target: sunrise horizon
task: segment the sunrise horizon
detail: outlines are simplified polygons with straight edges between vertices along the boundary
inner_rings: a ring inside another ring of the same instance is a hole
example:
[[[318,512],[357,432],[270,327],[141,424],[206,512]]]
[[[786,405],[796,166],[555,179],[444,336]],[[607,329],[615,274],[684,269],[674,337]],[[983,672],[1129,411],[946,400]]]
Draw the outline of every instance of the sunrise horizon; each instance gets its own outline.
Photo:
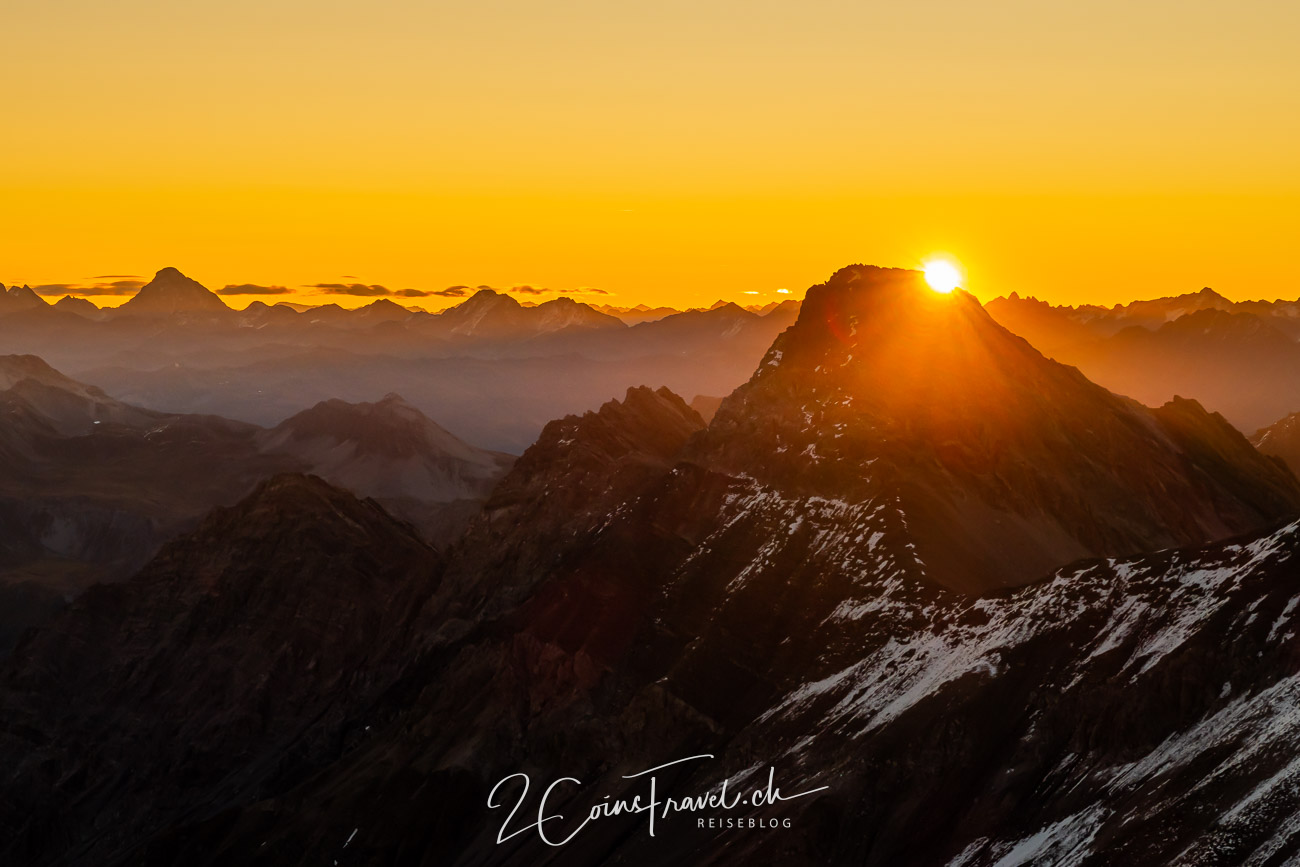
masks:
[[[435,289],[399,288],[361,281],[355,274],[336,275],[335,281],[297,286],[272,283],[206,281],[177,265],[165,265],[156,270],[174,269],[203,285],[234,310],[242,310],[259,301],[268,305],[283,303],[305,307],[335,305],[347,309],[359,309],[384,299],[412,310],[436,313],[457,306],[484,289],[513,297],[526,307],[565,297],[591,306],[630,310],[640,306],[684,311],[710,308],[723,301],[745,307],[761,307],[804,298],[807,289],[824,281],[832,272],[852,263],[910,270],[925,274],[933,289],[944,293],[958,287],[976,297],[983,304],[995,299],[1015,296],[1040,300],[1059,307],[1110,307],[1195,294],[1208,290],[1232,302],[1275,302],[1300,300],[1300,287],[1290,296],[1283,290],[1272,296],[1255,292],[1236,292],[1207,284],[1179,287],[1162,294],[1117,294],[1111,303],[1085,301],[1069,304],[1054,302],[1050,293],[1019,289],[999,290],[968,282],[965,262],[947,254],[931,254],[907,265],[858,259],[827,266],[819,277],[810,278],[806,285],[774,288],[683,292],[673,293],[674,298],[687,298],[674,304],[650,293],[643,295],[621,294],[595,286],[549,287],[528,283],[501,285],[461,283]],[[24,280],[0,281],[0,286],[28,287],[51,305],[65,296],[86,299],[101,309],[119,308],[154,278],[154,274],[105,274],[85,278],[82,282],[36,283]],[[944,288],[940,288],[930,276],[937,263]]]
[[[1300,51],[1300,1],[1098,0],[1088,3],[814,0],[222,0],[16,0],[5,5],[5,133],[0,146],[0,866],[165,867],[209,865],[439,867],[1013,867],[1300,866]]]
[[[1300,295],[1300,263],[1283,252],[1300,232],[1300,63],[1285,37],[1300,25],[1297,9],[1203,1],[1178,7],[1106,3],[1079,10],[998,4],[981,10],[950,0],[897,10],[819,2],[795,14],[778,3],[755,9],[726,0],[623,10],[574,1],[545,7],[509,0],[492,4],[337,3],[325,9],[301,0],[177,6],[142,0],[114,13],[83,0],[19,5],[11,17],[10,66],[23,84],[13,92],[0,181],[0,280],[30,285],[85,284],[103,275],[139,275],[144,263],[173,263],[215,290],[230,285],[285,287],[296,304],[312,285],[348,283],[433,293],[456,285],[595,287],[620,300],[684,308],[750,292],[801,291],[847,261],[918,266],[939,250],[962,262],[969,289],[984,301],[1014,292],[1065,305],[1120,303],[1213,287],[1232,300]]]

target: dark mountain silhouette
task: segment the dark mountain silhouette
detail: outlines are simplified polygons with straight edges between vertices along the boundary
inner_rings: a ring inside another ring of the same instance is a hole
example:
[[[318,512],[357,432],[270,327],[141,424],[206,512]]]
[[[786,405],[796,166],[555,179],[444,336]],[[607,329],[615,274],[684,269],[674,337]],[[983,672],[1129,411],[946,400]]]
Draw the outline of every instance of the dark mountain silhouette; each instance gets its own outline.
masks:
[[[155,316],[179,314],[196,314],[219,315],[229,313],[230,309],[220,297],[197,282],[187,277],[174,267],[167,267],[157,272],[154,278],[126,302],[114,310],[114,316]]]
[[[407,640],[412,611],[438,583],[439,557],[408,526],[394,520],[372,501],[361,501],[312,477],[279,476],[263,484],[237,507],[214,512],[190,535],[168,545],[130,582],[90,589],[53,627],[30,634],[14,659],[6,685],[0,752],[19,763],[6,766],[5,779],[26,779],[21,820],[11,808],[0,815],[0,849],[7,864],[24,863],[67,833],[78,839],[93,829],[93,851],[106,854],[131,841],[137,829],[204,813],[224,792],[244,790],[250,780],[280,786],[306,768],[335,758],[341,743],[362,734],[346,713],[359,696],[391,680],[383,662],[389,647]],[[62,784],[41,766],[77,769],[78,806],[69,810]],[[375,664],[366,678],[357,678],[355,665],[364,658]],[[34,740],[30,725],[51,726]],[[140,763],[142,746],[153,756]],[[134,766],[125,779],[118,769]]]
[[[887,501],[906,518],[918,570],[942,583],[967,589],[1022,583],[1074,559],[1123,554],[1223,537],[1275,521],[1300,506],[1295,479],[1259,457],[1238,432],[1191,401],[1177,401],[1154,411],[1105,391],[1073,369],[1051,361],[1000,326],[965,292],[946,296],[928,291],[913,272],[854,267],[809,292],[797,325],[778,338],[754,377],[723,402],[698,450],[710,463],[793,492],[808,486],[824,496]]]
[[[1294,749],[1296,524],[1276,525],[1297,509],[1296,479],[1191,400],[1150,410],[1099,388],[1001,328],[968,296],[930,294],[918,273],[852,266],[810,291],[798,319],[708,425],[673,392],[636,387],[598,410],[553,421],[504,477],[445,562],[381,510],[312,479],[281,477],[165,549],[135,580],[91,593],[16,651],[0,688],[0,827],[7,864],[329,863],[566,864],[756,863],[901,865],[1058,863],[1068,857],[1111,865],[1260,861],[1300,845],[1289,819],[1300,806],[1285,759]],[[601,820],[558,851],[529,833],[496,843],[505,811],[486,807],[493,785],[521,769],[538,779],[575,778],[548,806],[573,821],[607,796],[645,793],[629,773],[706,752],[713,760],[676,766],[658,779],[666,796],[763,787],[769,765],[785,793],[828,787],[809,797],[734,811],[735,818],[790,818],[791,827],[747,834],[668,817],[651,839],[641,813]],[[1134,548],[1245,530],[1257,534],[1145,555]],[[1077,551],[1124,555],[1054,568]]]

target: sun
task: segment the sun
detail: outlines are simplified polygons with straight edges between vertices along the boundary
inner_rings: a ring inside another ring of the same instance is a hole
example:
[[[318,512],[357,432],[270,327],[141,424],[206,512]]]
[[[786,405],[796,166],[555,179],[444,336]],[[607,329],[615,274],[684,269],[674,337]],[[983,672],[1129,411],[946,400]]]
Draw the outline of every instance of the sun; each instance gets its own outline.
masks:
[[[961,285],[963,278],[961,272],[957,266],[949,260],[935,259],[924,263],[923,268],[925,279],[932,290],[941,293],[949,293]]]

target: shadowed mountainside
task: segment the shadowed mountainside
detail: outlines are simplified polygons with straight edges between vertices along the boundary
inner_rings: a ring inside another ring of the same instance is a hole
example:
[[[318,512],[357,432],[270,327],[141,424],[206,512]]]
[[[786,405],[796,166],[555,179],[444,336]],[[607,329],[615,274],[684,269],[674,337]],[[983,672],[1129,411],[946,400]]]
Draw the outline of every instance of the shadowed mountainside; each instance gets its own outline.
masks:
[[[272,431],[214,416],[165,414],[125,404],[63,375],[33,356],[0,356],[0,516],[6,529],[0,541],[0,652],[8,649],[23,627],[40,622],[92,583],[119,580],[137,571],[166,539],[192,528],[212,507],[232,504],[269,476],[284,471],[313,471],[365,496],[381,498],[394,513],[415,524],[427,539],[443,545],[459,533],[513,460],[510,456],[476,449],[459,440],[393,394],[375,405],[333,401],[288,420]]]
[[[10,768],[0,800],[13,863],[124,864],[339,863],[627,865],[767,860],[798,864],[992,864],[1012,855],[1038,863],[1149,864],[1212,848],[1233,863],[1294,851],[1295,788],[1271,759],[1300,743],[1293,716],[1296,525],[1257,530],[1295,511],[1295,479],[1190,400],[1153,411],[1109,394],[996,326],[970,297],[921,294],[918,274],[852,266],[810,292],[798,324],[777,341],[750,382],[726,400],[710,426],[671,391],[636,388],[597,411],[553,421],[510,471],[444,563],[378,510],[309,479],[282,478],[171,546],[135,581],[89,595],[46,630],[29,637],[5,674],[0,766]],[[787,792],[829,787],[814,796],[734,815],[791,818],[792,828],[740,834],[676,817],[650,839],[640,814],[599,821],[558,851],[529,834],[494,842],[505,811],[485,807],[493,784],[520,769],[542,780],[576,777],[548,807],[573,819],[602,797],[644,791],[627,773],[703,752],[717,758],[666,771],[658,782],[676,796],[762,784],[769,764]],[[1071,565],[1017,590],[998,589],[1033,577],[1018,545],[1036,541],[1055,520],[1070,545],[1033,549],[1044,563],[1087,545],[1118,548],[1257,528],[1255,537]],[[376,594],[366,598],[348,656],[323,647],[352,594]],[[967,527],[996,507],[1012,529],[985,520],[998,545],[958,536],[950,551],[935,542],[939,526]],[[201,685],[221,685],[240,724],[207,731],[216,705]],[[265,671],[287,679],[303,707],[261,690]],[[66,690],[93,684],[86,715],[68,716]],[[1145,517],[1120,528],[1089,502]],[[210,756],[188,744],[220,743]]]

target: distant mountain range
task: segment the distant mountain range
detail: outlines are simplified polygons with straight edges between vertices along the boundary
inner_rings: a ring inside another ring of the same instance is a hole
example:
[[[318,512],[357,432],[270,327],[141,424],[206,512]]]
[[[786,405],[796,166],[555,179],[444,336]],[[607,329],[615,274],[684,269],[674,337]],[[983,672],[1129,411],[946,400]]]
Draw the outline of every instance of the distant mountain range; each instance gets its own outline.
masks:
[[[623,320],[567,297],[527,307],[508,294],[483,289],[439,314],[410,310],[384,298],[352,311],[333,304],[308,308],[255,301],[240,312],[174,268],[165,268],[119,309],[93,310],[85,299],[66,299],[50,306],[29,289],[12,289],[0,297],[0,341],[10,352],[36,355],[83,381],[94,382],[121,401],[184,414],[215,414],[269,427],[323,400],[338,398],[358,403],[377,402],[398,383],[411,404],[486,448],[517,453],[528,446],[550,418],[595,407],[621,394],[630,382],[668,386],[688,394],[724,394],[743,382],[776,335],[795,320],[799,302],[785,302],[761,314],[721,302],[708,311],[660,311],[653,321]]]
[[[1224,416],[1241,430],[1249,433],[1300,408],[1300,301],[1232,302],[1207,288],[1196,293],[1108,307],[1055,307],[1036,299],[1015,295],[990,301],[985,307],[996,320],[1050,357],[1075,366],[1099,384],[1149,404],[1161,403],[1177,395],[1192,397]]]
[[[279,474],[167,545],[131,580],[91,590],[45,628],[27,633],[0,676],[0,858],[13,864],[437,863],[450,865],[740,863],[817,865],[1278,864],[1300,851],[1300,793],[1290,761],[1299,745],[1294,564],[1300,539],[1300,480],[1218,417],[1185,398],[1152,410],[1103,389],[1006,330],[969,295],[930,293],[920,273],[855,265],[810,290],[795,323],[778,337],[709,421],[668,388],[633,387],[597,409],[552,420],[498,482],[460,539],[439,551],[375,503],[303,474]],[[647,791],[638,771],[693,756],[660,776],[660,797],[761,789],[772,775],[784,792],[811,796],[701,815],[790,821],[789,827],[748,834],[674,815],[651,838],[643,813],[605,816],[557,850],[530,833],[499,840],[507,809],[490,810],[489,793],[510,774],[573,780],[547,806],[571,828],[597,804]],[[324,456],[399,458],[424,442],[459,448],[394,398],[361,408],[327,404],[254,439]],[[678,322],[746,321],[755,314],[718,308]],[[370,444],[351,442],[377,416],[393,419]],[[492,456],[463,453],[465,475],[490,467]]]
[[[308,314],[313,322],[328,321],[340,326],[374,324],[378,321],[405,320],[412,316],[437,316],[457,310],[448,320],[452,332],[472,333],[473,329],[458,329],[454,326],[478,319],[503,297],[508,303],[496,308],[496,313],[489,316],[489,328],[503,329],[510,314],[541,307],[544,316],[534,317],[524,314],[513,317],[521,330],[547,332],[573,326],[609,326],[608,316],[630,325],[691,311],[711,310],[732,303],[721,300],[706,308],[681,309],[664,306],[652,308],[644,304],[628,307],[598,304],[588,305],[565,296],[544,302],[523,302],[484,286],[466,300],[438,313],[404,307],[384,297],[358,308],[348,309],[334,303],[319,305],[279,302],[270,305],[260,300],[254,300],[242,311],[256,316],[277,315],[282,321],[290,314]],[[118,307],[100,308],[83,296],[65,295],[52,305],[28,286],[0,287],[0,314],[50,308],[95,320],[120,316],[220,315],[232,309],[219,294],[210,291],[172,266],[158,271],[152,280]],[[785,304],[797,305],[797,301],[772,302],[742,306],[745,310],[763,315]]]

